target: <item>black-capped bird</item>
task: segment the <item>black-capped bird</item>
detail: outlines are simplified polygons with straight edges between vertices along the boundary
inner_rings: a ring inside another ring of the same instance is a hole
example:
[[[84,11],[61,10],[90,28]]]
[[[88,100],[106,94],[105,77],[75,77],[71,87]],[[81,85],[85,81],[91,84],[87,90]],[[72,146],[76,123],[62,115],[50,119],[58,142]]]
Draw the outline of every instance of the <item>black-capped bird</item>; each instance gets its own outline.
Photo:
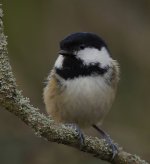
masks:
[[[107,134],[99,128],[96,124],[101,124],[104,118],[110,109],[114,100],[119,79],[119,69],[117,61],[112,59],[111,55],[105,42],[97,35],[93,33],[83,32],[77,32],[79,33],[74,33],[64,38],[60,43],[60,50],[58,54],[59,55],[52,70],[51,70],[46,87],[44,89],[44,100],[48,114],[52,116],[56,122],[61,123],[70,124],[75,126],[78,133],[82,145],[84,141],[84,137],[80,129],[83,128],[92,126],[101,133],[111,147],[113,154],[113,159],[117,149]]]

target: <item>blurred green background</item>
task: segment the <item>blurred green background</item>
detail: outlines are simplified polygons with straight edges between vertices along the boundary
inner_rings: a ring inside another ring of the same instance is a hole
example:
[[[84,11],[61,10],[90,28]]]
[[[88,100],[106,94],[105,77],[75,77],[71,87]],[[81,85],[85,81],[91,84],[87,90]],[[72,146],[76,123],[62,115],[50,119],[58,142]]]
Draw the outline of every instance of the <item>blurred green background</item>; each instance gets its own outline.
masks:
[[[42,96],[42,91],[44,86],[44,82],[57,57],[59,42],[63,37],[73,32],[81,31],[94,32],[100,35],[107,43],[111,51],[113,57],[119,61],[121,69],[121,79],[116,99],[112,109],[104,122],[103,127],[111,136],[118,143],[127,151],[138,155],[150,162],[150,71],[150,0],[70,0],[49,0],[45,1],[35,0],[0,0],[3,5],[4,15],[3,19],[5,27],[5,33],[8,37],[9,58],[15,75],[17,80],[18,87],[23,90],[23,94],[29,98],[34,106],[40,108],[41,112],[45,112]],[[0,109],[0,163],[5,164],[54,164],[58,163],[67,164],[85,163],[89,164],[106,163],[72,148],[66,146],[48,142],[41,138],[36,137],[33,131],[23,123],[16,117],[3,109]],[[89,130],[90,135],[98,136],[95,131]]]

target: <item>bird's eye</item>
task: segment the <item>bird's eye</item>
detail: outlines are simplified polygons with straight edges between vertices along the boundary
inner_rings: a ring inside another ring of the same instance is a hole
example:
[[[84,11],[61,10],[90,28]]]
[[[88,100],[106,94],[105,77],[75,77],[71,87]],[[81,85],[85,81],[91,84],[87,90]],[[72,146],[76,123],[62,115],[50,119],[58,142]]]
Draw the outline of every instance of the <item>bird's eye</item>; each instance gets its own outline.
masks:
[[[85,48],[85,45],[83,44],[78,47],[81,49],[81,50]]]

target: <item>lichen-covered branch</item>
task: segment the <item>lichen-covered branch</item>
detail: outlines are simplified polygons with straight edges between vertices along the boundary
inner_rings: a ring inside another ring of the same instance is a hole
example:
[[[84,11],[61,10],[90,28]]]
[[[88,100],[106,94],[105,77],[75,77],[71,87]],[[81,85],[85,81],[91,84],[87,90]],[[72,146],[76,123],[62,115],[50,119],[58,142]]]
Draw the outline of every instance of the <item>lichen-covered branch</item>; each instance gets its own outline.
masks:
[[[30,103],[28,98],[24,98],[21,92],[17,88],[15,79],[13,75],[11,67],[9,63],[8,57],[7,46],[6,36],[4,35],[3,28],[2,15],[3,17],[2,10],[1,8],[0,11],[0,104],[2,108],[7,110],[14,114],[15,115],[31,128],[34,130],[37,135],[42,137],[48,140],[49,141],[60,143],[74,147],[80,150],[91,154],[100,159],[105,160],[111,163],[118,164],[148,164],[148,163],[138,157],[138,156],[130,154],[124,151],[120,148],[118,154],[112,162],[111,160],[112,154],[111,150],[105,141],[105,140],[87,136],[85,136],[85,141],[84,146],[80,147],[77,134],[73,129],[65,127],[64,125],[59,125],[55,123],[52,119],[40,113],[38,109],[33,107]]]

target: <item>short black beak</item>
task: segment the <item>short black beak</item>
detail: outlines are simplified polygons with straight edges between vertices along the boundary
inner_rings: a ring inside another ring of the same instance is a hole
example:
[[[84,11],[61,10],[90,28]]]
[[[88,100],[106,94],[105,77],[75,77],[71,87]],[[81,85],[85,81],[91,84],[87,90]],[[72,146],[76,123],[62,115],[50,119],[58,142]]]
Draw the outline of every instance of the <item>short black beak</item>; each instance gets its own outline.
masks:
[[[65,50],[60,50],[59,53],[60,54],[64,56],[69,56],[73,55],[73,52]]]

